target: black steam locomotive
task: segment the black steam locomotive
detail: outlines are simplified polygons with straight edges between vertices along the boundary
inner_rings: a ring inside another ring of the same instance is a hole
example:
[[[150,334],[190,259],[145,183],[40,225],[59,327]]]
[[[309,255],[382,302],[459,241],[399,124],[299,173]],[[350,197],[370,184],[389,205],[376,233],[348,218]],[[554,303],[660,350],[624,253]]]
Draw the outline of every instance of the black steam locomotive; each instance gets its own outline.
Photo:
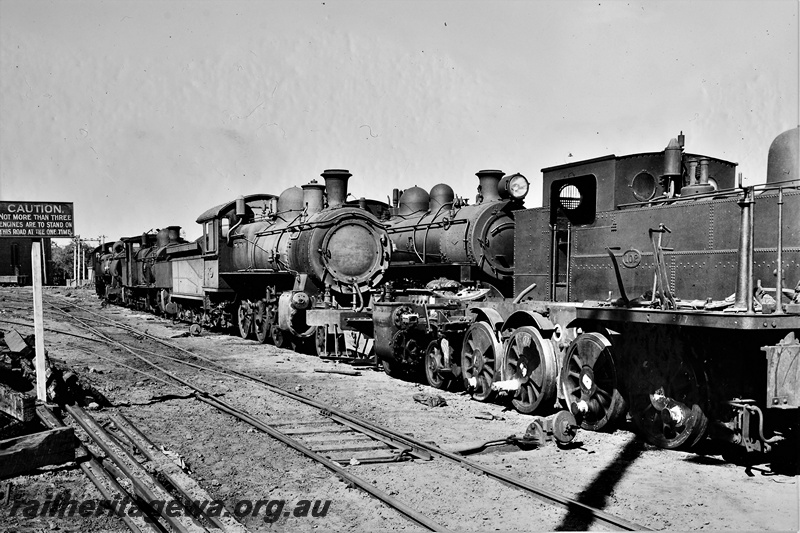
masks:
[[[196,220],[203,228],[203,236],[190,243],[178,238],[179,228],[174,226],[141,237],[125,238],[110,246],[96,251],[95,267],[99,294],[124,304],[216,328],[237,327],[242,337],[254,336],[260,342],[272,341],[277,345],[312,344],[316,329],[305,322],[306,311],[316,306],[327,308],[343,306],[361,308],[369,304],[372,292],[381,281],[390,259],[388,237],[378,217],[385,204],[362,201],[347,204],[347,181],[351,174],[344,170],[325,170],[325,186],[314,181],[300,188],[292,187],[280,195],[254,194],[209,209]]]
[[[800,400],[800,192],[797,128],[778,136],[770,149],[766,184],[744,188],[736,180],[736,163],[685,152],[682,134],[660,152],[604,157],[543,169],[543,208],[523,209],[529,183],[522,175],[480,170],[477,203],[470,205],[446,185],[395,191],[392,205],[370,200],[346,202],[348,171],[324,171],[325,185],[312,182],[279,195],[252,195],[211,209],[198,218],[204,236],[194,242],[182,242],[173,227],[139,238],[124,239],[97,252],[102,295],[209,326],[237,326],[241,335],[287,347],[290,343],[314,346],[319,355],[371,348],[387,373],[419,372],[430,385],[440,388],[463,384],[477,401],[505,397],[522,413],[547,414],[563,404],[583,429],[598,430],[611,427],[627,412],[649,442],[666,448],[691,447],[710,433],[750,451],[766,451],[796,432]],[[355,347],[343,335],[355,332],[371,341]]]
[[[649,442],[665,448],[692,447],[710,433],[748,451],[765,451],[796,433],[800,391],[800,180],[798,176],[798,128],[778,136],[770,149],[766,184],[750,187],[736,186],[735,163],[684,152],[682,134],[662,152],[606,157],[543,169],[544,207],[515,212],[514,299],[489,300],[471,305],[469,327],[432,328],[404,318],[426,313],[409,305],[391,322],[401,328],[429,330],[434,341],[426,349],[426,373],[432,386],[440,386],[460,377],[474,399],[484,401],[498,394],[507,398],[522,413],[546,413],[563,403],[583,428],[597,430],[609,427],[627,412]]]

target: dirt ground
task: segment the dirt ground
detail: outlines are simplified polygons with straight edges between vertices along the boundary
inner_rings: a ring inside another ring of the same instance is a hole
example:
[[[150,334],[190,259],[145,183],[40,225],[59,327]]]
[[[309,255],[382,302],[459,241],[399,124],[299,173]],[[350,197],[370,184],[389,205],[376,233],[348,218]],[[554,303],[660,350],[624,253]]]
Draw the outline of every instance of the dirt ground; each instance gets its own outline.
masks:
[[[331,500],[325,516],[282,516],[272,523],[262,514],[240,519],[251,531],[417,531],[422,529],[373,498],[341,481],[336,475],[266,435],[189,397],[180,386],[165,384],[99,358],[95,353],[141,367],[120,349],[48,331],[44,342],[51,358],[67,363],[114,405],[91,412],[102,423],[110,413],[121,412],[158,445],[180,456],[199,485],[231,509],[244,500],[284,500],[287,510],[302,500]],[[703,454],[667,451],[644,444],[626,425],[612,433],[579,432],[574,446],[563,450],[552,443],[526,452],[512,445],[492,447],[470,458],[650,529],[676,531],[798,531],[800,499],[796,474],[774,471],[769,463],[746,467],[727,463],[709,445]],[[348,368],[310,356],[231,336],[204,332],[201,336],[170,338],[173,343],[357,415],[448,449],[523,434],[531,419],[500,403],[478,403],[462,392],[443,392],[409,381],[392,379],[380,371],[365,369],[360,376],[313,372],[317,369]],[[565,509],[548,504],[441,460],[349,466],[349,470],[454,531],[537,531],[605,529]],[[0,481],[0,531],[127,531],[117,517],[26,517],[20,508],[11,513],[15,500],[44,500],[67,489],[74,498],[101,498],[74,463]],[[253,383],[185,370],[180,374],[192,378],[209,392],[268,421],[311,418],[314,413]],[[111,305],[103,308],[90,290],[45,289],[45,301],[57,294],[166,339],[188,331],[186,326]],[[0,320],[31,321],[32,313],[19,302],[30,295],[30,289],[0,289]],[[448,405],[432,408],[412,400],[418,392],[440,394]],[[54,313],[45,312],[45,326],[84,333]],[[16,329],[24,335],[33,330],[0,322],[0,330]]]

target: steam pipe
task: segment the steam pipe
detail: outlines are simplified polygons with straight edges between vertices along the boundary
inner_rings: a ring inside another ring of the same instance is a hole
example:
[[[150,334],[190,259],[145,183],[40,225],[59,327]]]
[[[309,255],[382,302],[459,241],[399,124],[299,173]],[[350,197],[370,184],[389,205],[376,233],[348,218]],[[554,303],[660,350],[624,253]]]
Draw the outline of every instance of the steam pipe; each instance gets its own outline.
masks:
[[[697,185],[696,169],[697,169],[698,161],[693,159],[688,161],[688,171],[689,181],[688,185],[693,186]]]
[[[709,161],[706,157],[699,160],[700,173],[698,185],[709,185],[709,171],[708,167]]]
[[[778,188],[777,217],[777,267],[776,272],[777,276],[776,285],[776,306],[773,314],[783,314],[783,309],[782,299],[783,297],[783,275],[782,262],[783,258],[782,241],[782,219],[783,197],[783,188]]]
[[[738,254],[736,299],[732,310],[753,312],[753,256],[754,252],[753,237],[753,214],[754,192],[752,186],[743,190],[743,196],[739,203],[741,208],[740,239]]]
[[[239,196],[236,201],[235,209],[237,220],[236,224],[228,230],[226,237],[226,242],[229,247],[231,244],[231,237],[235,229],[236,229],[244,222],[246,214],[246,210],[244,198],[243,196]]]

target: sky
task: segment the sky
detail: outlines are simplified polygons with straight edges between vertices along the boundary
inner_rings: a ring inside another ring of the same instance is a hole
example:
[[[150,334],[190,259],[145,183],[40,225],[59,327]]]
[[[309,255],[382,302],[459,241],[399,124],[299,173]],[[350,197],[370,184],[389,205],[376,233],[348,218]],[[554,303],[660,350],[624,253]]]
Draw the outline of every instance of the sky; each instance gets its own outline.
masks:
[[[683,130],[688,151],[738,162],[747,183],[764,182],[769,144],[778,134],[799,124],[798,4],[797,0],[591,1],[576,0],[234,1],[164,0],[154,1],[0,0],[0,200],[74,202],[76,233],[85,238],[111,240],[170,225],[182,226],[190,240],[202,233],[195,220],[204,210],[248,193],[274,193],[310,182],[328,167],[351,170],[350,190],[355,196],[386,200],[393,189],[449,183],[460,196],[475,198],[478,170],[492,168],[524,174],[532,182],[527,208],[541,204],[541,168],[583,159],[661,150]]]

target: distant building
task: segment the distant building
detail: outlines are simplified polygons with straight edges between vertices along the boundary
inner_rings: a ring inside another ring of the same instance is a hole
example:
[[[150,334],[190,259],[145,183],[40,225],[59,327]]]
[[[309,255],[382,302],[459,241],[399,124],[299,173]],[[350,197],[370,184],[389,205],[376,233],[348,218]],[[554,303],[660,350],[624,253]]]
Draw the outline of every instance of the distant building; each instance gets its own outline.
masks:
[[[32,274],[32,260],[31,255],[32,239],[19,237],[5,237],[0,239],[0,285],[31,285],[33,281]],[[52,284],[52,270],[51,238],[42,238],[42,247],[44,251],[43,266],[43,284],[47,285]]]

